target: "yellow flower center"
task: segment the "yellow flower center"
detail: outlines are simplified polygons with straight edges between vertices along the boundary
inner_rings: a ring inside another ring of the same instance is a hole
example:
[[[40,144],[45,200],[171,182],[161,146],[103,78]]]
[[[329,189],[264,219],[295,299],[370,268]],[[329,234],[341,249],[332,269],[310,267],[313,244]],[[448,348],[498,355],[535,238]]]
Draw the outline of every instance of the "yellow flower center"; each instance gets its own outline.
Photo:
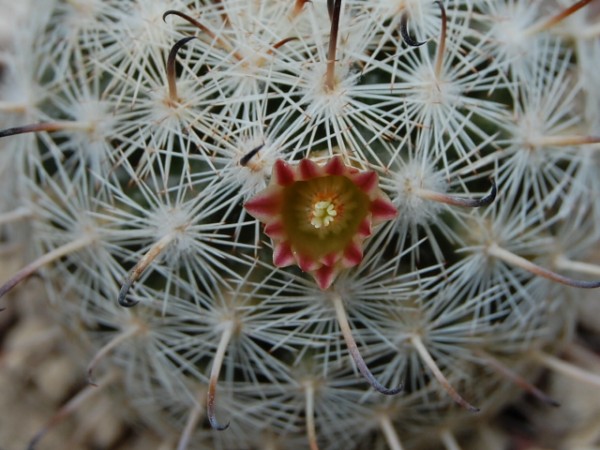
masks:
[[[329,175],[304,181],[297,181],[283,190],[283,204],[281,216],[288,242],[297,253],[308,256],[316,260],[326,255],[344,250],[352,240],[360,224],[368,213],[370,201],[367,195],[363,192],[347,177]]]
[[[329,226],[334,220],[337,215],[337,211],[333,201],[329,200],[330,201],[318,201],[313,205],[313,209],[310,216],[310,223],[317,229]]]

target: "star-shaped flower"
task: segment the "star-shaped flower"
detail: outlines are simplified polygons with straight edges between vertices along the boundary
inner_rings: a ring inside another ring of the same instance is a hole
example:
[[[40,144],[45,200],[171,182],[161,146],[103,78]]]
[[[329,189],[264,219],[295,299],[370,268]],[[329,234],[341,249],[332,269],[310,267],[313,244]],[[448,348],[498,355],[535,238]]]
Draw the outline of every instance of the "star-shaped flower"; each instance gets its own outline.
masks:
[[[281,267],[296,264],[304,271],[313,275],[321,289],[325,290],[331,285],[340,270],[358,265],[363,257],[363,241],[372,234],[373,227],[384,221],[392,219],[397,215],[397,210],[383,191],[379,188],[377,172],[371,171],[362,171],[344,164],[341,156],[335,156],[322,167],[309,159],[304,159],[294,166],[280,160],[275,161],[272,177],[269,186],[246,203],[245,208],[253,216],[265,224],[264,232],[272,239],[274,251],[273,259],[276,266]]]

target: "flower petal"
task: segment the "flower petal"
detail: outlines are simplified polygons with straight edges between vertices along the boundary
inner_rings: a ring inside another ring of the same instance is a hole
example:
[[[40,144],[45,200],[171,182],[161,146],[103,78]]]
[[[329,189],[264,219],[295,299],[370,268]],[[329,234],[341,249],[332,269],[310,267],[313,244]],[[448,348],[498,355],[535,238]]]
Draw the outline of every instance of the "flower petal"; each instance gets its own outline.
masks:
[[[285,238],[285,230],[283,224],[280,220],[276,220],[265,225],[264,232],[268,236],[272,239],[276,239],[280,240]]]
[[[320,289],[325,290],[330,287],[334,280],[337,274],[337,270],[333,267],[323,266],[317,270],[313,272],[313,277],[314,275],[316,281],[320,288]]]
[[[324,170],[326,174],[331,175],[345,175],[347,168],[344,163],[340,155],[335,156],[325,165]]]
[[[357,233],[362,239],[369,237],[372,233],[372,229],[371,216],[367,215],[360,224]]]
[[[323,265],[330,266],[330,267],[337,263],[337,262],[340,258],[340,256],[339,252],[333,252],[329,254],[322,258],[322,261]]]
[[[281,193],[277,190],[266,189],[266,190],[249,200],[244,204],[244,208],[254,217],[263,222],[267,222],[280,212],[282,200]]]
[[[275,243],[274,241],[275,249],[274,247],[273,260],[275,266],[280,267],[285,267],[296,263],[294,255],[290,246],[288,242],[283,242]]]
[[[274,249],[273,262],[278,268],[296,264],[304,271],[312,274],[321,289],[327,289],[334,281],[340,270],[360,264],[363,258],[363,241],[372,234],[373,228],[381,222],[395,218],[399,212],[379,186],[379,177],[375,171],[363,171],[345,164],[341,155],[336,155],[322,166],[309,159],[303,159],[293,165],[279,159],[275,162],[269,186],[245,204],[247,211],[265,224],[264,233],[272,239]]]
[[[299,164],[299,170],[300,176],[302,180],[306,180],[318,177],[323,176],[324,172],[321,166],[308,159],[302,159]]]
[[[282,160],[277,160],[274,165],[273,170],[273,175],[277,183],[282,186],[287,186],[292,184],[295,180],[295,173],[291,166]]]
[[[350,177],[354,184],[358,187],[369,196],[377,194],[378,184],[378,176],[376,172],[372,171],[368,171],[364,172],[359,172],[355,174]]]
[[[310,272],[315,270],[321,266],[321,264],[313,259],[312,257],[305,255],[299,254],[297,258],[300,269],[305,272]]]
[[[398,212],[396,208],[391,201],[386,198],[380,197],[372,200],[370,207],[370,211],[372,215],[373,223],[376,224],[387,220],[391,220],[395,218]]]
[[[342,260],[342,265],[346,268],[353,267],[357,265],[362,261],[363,257],[363,252],[360,244],[356,242],[352,242],[345,250]]]

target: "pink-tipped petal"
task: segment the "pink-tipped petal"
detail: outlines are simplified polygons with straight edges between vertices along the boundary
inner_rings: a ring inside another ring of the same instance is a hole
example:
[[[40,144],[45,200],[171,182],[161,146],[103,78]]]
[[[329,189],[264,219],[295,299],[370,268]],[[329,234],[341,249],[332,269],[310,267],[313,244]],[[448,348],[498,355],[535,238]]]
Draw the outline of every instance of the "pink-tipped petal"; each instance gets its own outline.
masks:
[[[283,224],[280,220],[276,220],[267,224],[264,229],[266,235],[273,239],[277,239],[282,240],[285,236],[285,230]]]
[[[306,255],[303,255],[299,254],[297,260],[298,260],[298,264],[301,270],[305,272],[310,272],[316,270],[322,264],[320,264],[311,257]]]
[[[356,266],[361,262],[363,258],[362,246],[355,242],[353,242],[345,249],[342,261],[343,266],[347,268]]]
[[[353,183],[368,195],[374,195],[378,187],[378,176],[376,172],[370,171],[365,172],[360,172],[355,174],[351,176]]]
[[[323,175],[322,167],[318,165],[312,161],[308,159],[302,159],[299,164],[299,170],[300,176],[302,180],[306,180],[318,177]]]
[[[347,168],[344,164],[341,156],[335,156],[325,165],[324,170],[326,174],[331,175],[345,175]]]
[[[397,216],[397,209],[390,200],[381,197],[376,199],[371,202],[370,210],[374,224],[393,219]]]
[[[279,243],[274,243],[275,247],[273,257],[273,261],[276,267],[285,267],[296,263],[294,255],[290,246],[287,242],[281,242]]]
[[[328,289],[333,282],[336,275],[336,271],[333,267],[323,266],[317,270],[313,272],[313,275],[318,284],[320,289],[324,290]]]
[[[372,233],[372,229],[371,216],[367,214],[367,217],[361,222],[357,231],[358,236],[362,238],[366,238],[370,236]]]
[[[287,186],[292,184],[295,180],[295,174],[293,169],[287,163],[282,160],[277,160],[274,165],[273,170],[273,175],[277,183],[282,186]]]
[[[330,266],[330,267],[337,263],[337,262],[340,258],[340,256],[339,252],[333,252],[329,254],[322,258],[322,261],[323,265]]]
[[[282,198],[280,192],[267,189],[262,193],[255,196],[244,204],[244,208],[254,217],[263,222],[266,222],[280,212]]]

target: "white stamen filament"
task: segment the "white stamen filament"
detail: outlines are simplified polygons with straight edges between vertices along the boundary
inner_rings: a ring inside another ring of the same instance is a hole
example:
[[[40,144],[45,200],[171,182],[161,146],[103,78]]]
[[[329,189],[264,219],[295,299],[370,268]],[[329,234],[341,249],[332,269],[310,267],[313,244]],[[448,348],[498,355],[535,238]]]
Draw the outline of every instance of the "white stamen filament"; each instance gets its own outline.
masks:
[[[331,201],[320,201],[316,203],[315,202],[311,216],[311,224],[317,229],[318,229],[324,226],[326,227],[330,225],[333,221],[337,213],[335,206]]]

